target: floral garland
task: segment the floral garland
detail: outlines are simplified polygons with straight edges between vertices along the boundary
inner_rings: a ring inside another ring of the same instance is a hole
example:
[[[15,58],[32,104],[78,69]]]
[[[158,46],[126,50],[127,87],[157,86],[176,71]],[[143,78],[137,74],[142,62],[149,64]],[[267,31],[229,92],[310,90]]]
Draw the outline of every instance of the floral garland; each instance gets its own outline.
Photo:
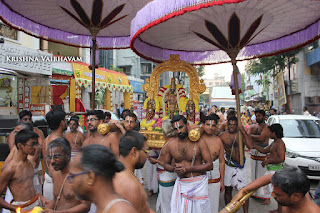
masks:
[[[157,121],[153,119],[152,121],[148,123],[146,119],[143,119],[140,125],[142,126],[140,127],[143,127],[149,131],[152,131],[152,127],[156,122]]]
[[[193,100],[195,104],[195,122],[197,125],[200,121],[200,117],[199,104],[197,100],[195,99],[193,99]]]

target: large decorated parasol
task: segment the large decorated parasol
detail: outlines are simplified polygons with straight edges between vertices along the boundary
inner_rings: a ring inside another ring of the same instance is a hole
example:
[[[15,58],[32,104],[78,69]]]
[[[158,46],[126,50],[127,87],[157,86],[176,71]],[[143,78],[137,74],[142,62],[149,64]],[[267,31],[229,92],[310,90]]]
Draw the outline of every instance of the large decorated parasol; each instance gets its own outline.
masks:
[[[316,40],[320,37],[320,0],[312,0],[218,0],[211,1],[205,0],[153,0],[138,12],[131,25],[131,48],[142,57],[157,62],[168,60],[171,54],[179,54],[181,59],[189,63],[201,65],[231,62],[233,66],[233,74],[236,93],[238,119],[240,119],[240,108],[239,91],[237,75],[238,69],[236,65],[237,61],[273,55],[298,48]],[[240,152],[241,165],[243,165],[243,153]],[[240,141],[240,151],[243,145]]]
[[[3,22],[16,29],[36,37],[47,40],[72,46],[92,48],[92,53],[94,53],[98,44],[100,49],[128,48],[130,43],[130,24],[137,11],[143,7],[149,0],[44,0],[0,0],[0,17]],[[92,54],[92,101],[91,99],[92,108],[94,108],[95,98],[95,54]]]

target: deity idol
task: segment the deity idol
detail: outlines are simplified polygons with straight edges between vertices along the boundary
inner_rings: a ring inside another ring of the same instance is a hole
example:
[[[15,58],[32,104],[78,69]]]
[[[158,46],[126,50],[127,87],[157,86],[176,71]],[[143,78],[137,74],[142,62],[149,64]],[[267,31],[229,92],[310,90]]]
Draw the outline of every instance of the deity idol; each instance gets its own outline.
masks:
[[[171,120],[174,115],[178,115],[179,113],[179,108],[177,99],[177,95],[176,88],[175,80],[173,77],[171,80],[171,84],[169,92],[166,94],[165,99],[166,106],[167,110],[167,114]]]
[[[195,104],[193,100],[188,100],[187,104],[186,105],[186,110],[187,118],[188,122],[193,123],[195,123]]]
[[[155,100],[151,99],[150,99],[147,104],[147,108],[146,117],[147,121],[149,121],[153,119],[155,115]]]

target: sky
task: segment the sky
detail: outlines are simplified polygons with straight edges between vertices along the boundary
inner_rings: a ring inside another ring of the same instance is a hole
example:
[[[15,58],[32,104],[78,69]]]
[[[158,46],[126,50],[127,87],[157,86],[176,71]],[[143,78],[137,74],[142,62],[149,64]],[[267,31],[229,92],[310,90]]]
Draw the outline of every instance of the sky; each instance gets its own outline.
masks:
[[[231,63],[222,63],[224,64],[210,65],[205,66],[205,75],[202,77],[205,79],[209,79],[213,78],[213,74],[218,72],[219,76],[223,76],[225,77],[225,81],[230,82],[233,69]],[[238,67],[241,73],[244,73],[245,71],[245,66],[247,62],[248,61],[240,61],[242,62],[237,62]]]

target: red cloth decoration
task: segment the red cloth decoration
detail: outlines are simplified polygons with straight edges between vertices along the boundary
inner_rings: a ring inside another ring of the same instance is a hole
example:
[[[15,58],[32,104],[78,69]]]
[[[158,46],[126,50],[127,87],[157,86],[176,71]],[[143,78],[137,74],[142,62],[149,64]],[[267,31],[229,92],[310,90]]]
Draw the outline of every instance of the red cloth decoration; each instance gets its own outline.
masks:
[[[85,108],[81,100],[77,98],[75,98],[75,111],[78,112],[86,112]]]
[[[62,105],[63,103],[61,98],[60,97],[66,90],[68,87],[68,85],[52,85],[52,96],[53,104],[56,105]]]

